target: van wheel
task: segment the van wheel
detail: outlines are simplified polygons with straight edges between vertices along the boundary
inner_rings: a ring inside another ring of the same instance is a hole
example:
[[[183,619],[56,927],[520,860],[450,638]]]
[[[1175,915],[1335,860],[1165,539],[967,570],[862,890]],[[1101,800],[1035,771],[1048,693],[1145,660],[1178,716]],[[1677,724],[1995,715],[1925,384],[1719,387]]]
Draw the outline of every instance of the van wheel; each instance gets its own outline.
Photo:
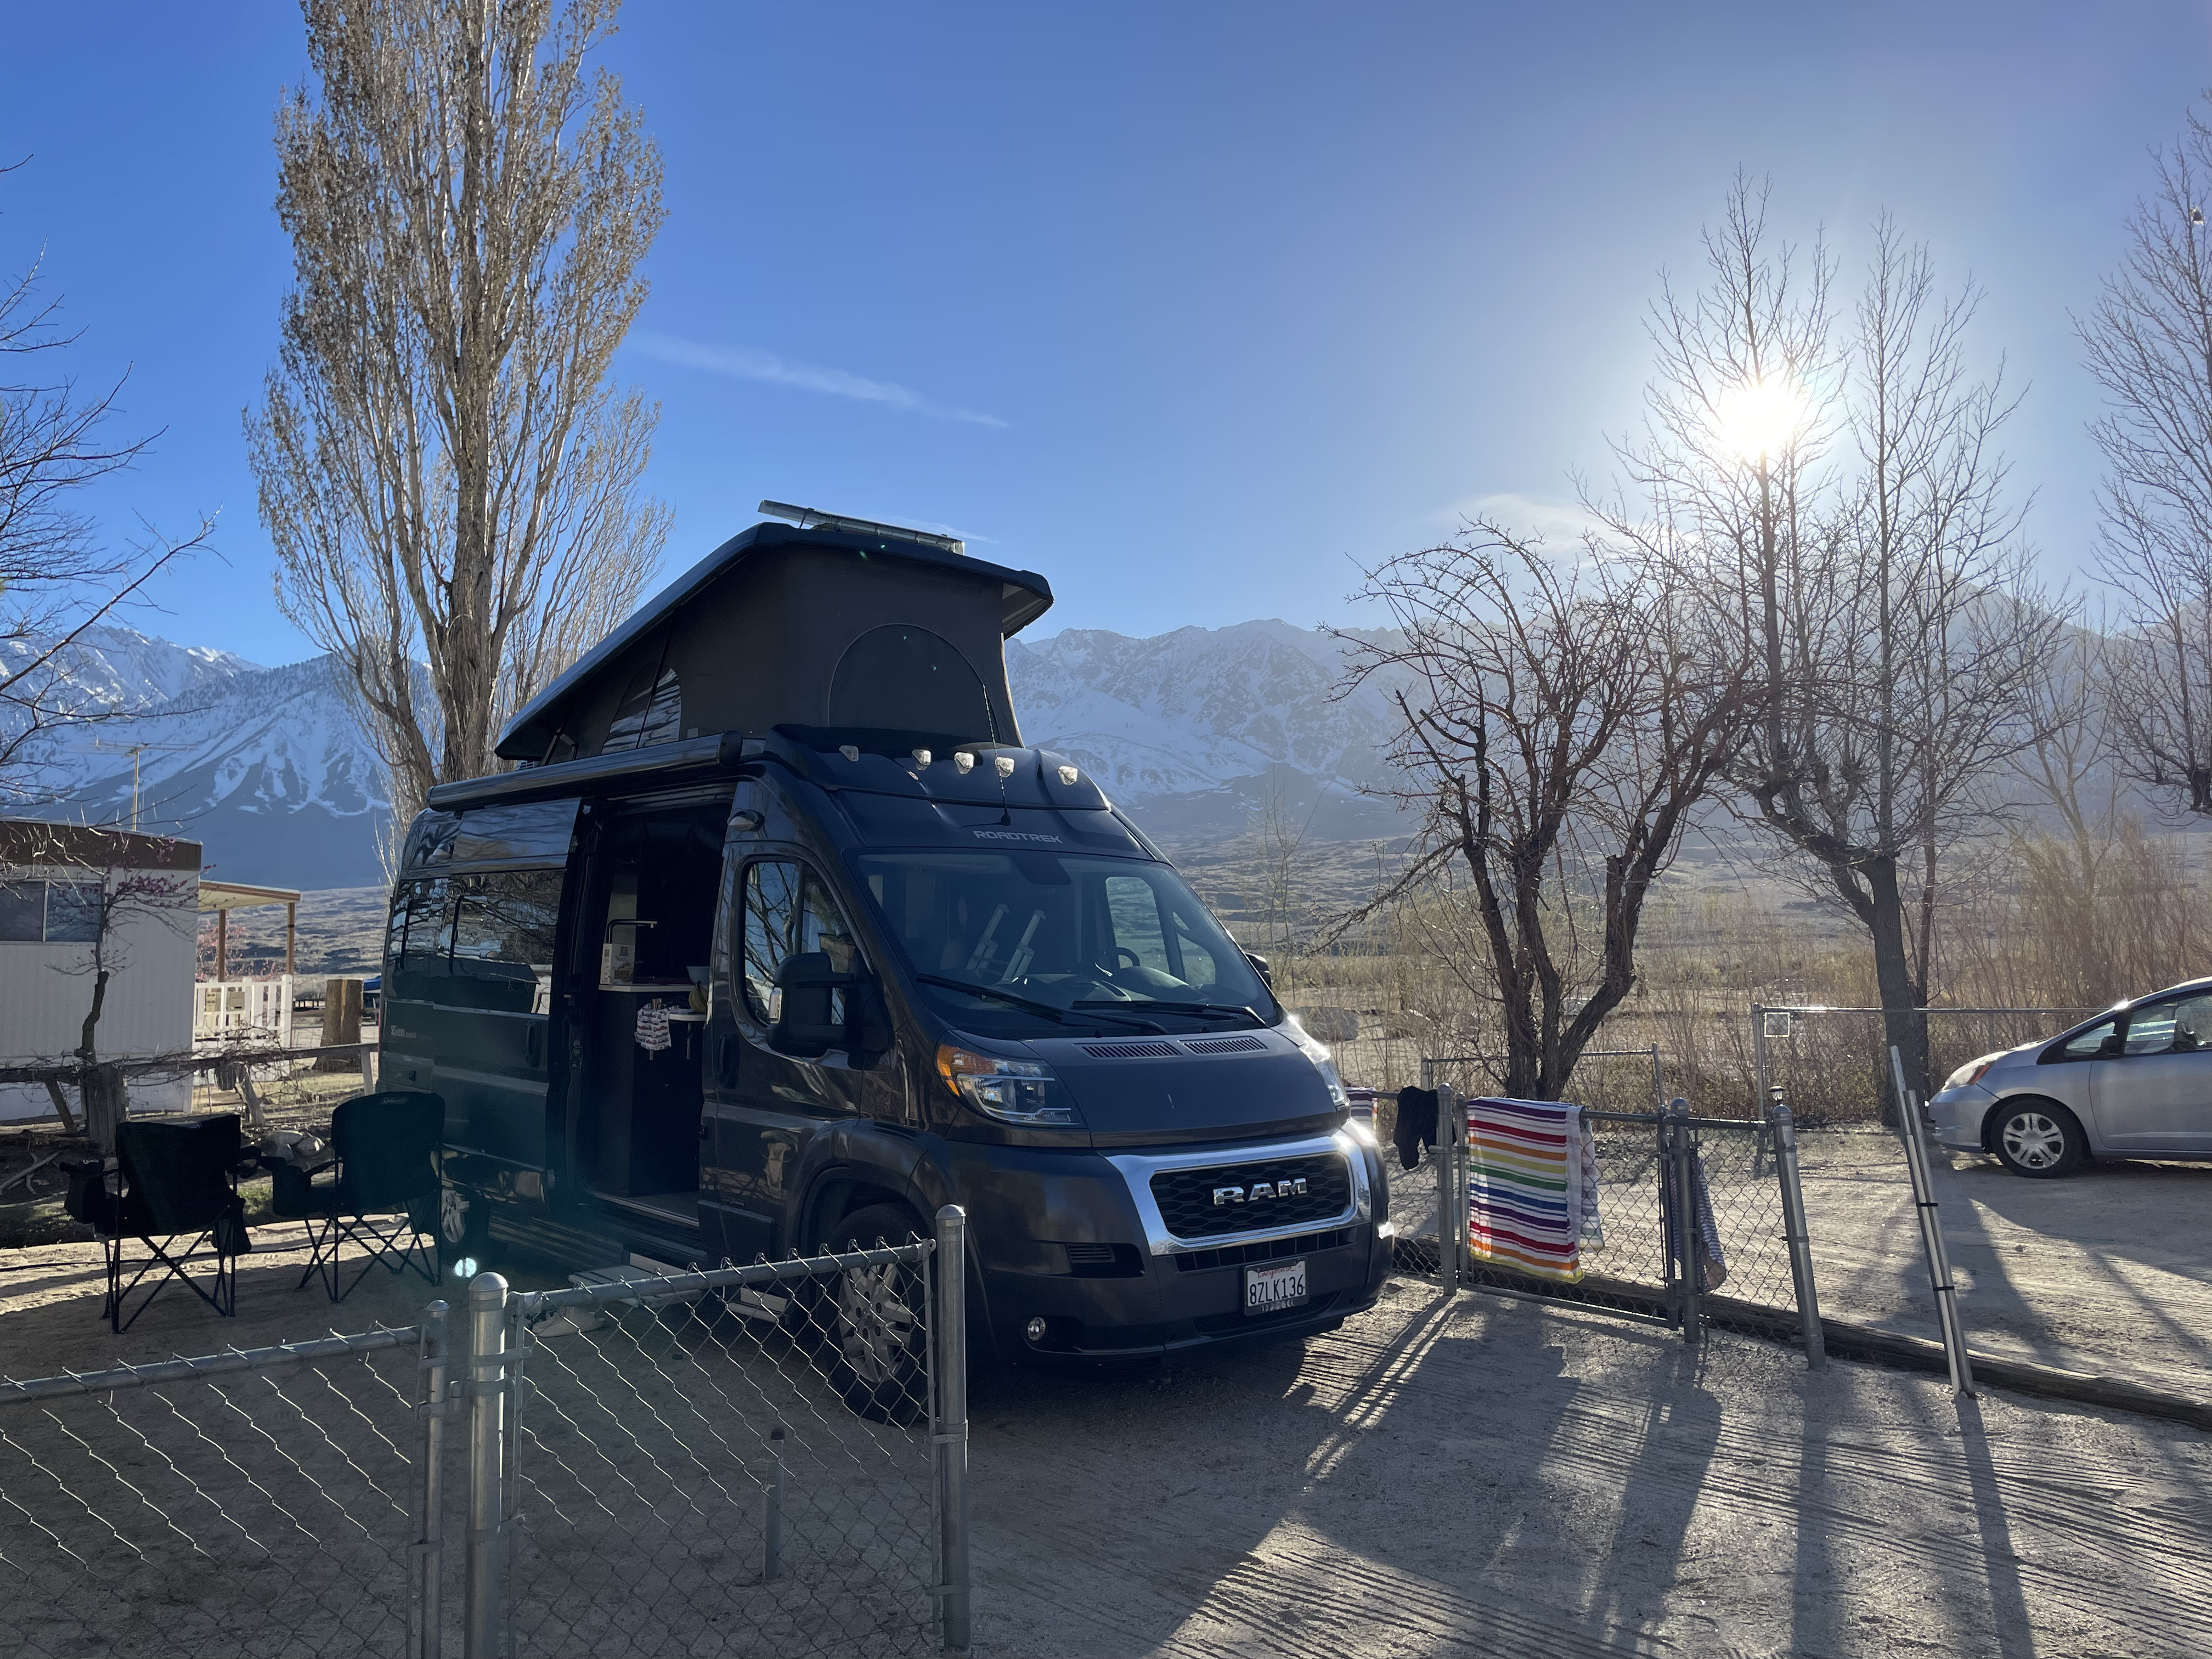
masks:
[[[2064,1108],[2047,1100],[2028,1100],[2000,1105],[1990,1132],[1990,1146],[2002,1164],[2014,1174],[2031,1178],[2055,1178],[2070,1175],[2081,1167],[2087,1155],[2086,1138],[2076,1119]]]
[[[435,1230],[441,1282],[446,1284],[465,1282],[465,1278],[494,1267],[496,1249],[489,1237],[488,1201],[450,1183],[441,1188]]]
[[[890,1262],[848,1269],[819,1286],[814,1318],[828,1340],[832,1380],[852,1410],[870,1419],[902,1425],[915,1421],[927,1410],[928,1285],[926,1273],[913,1263]],[[866,1206],[838,1223],[832,1231],[838,1243],[824,1243],[823,1250],[872,1249],[880,1242],[898,1245],[921,1233],[919,1222],[903,1206],[890,1204]]]

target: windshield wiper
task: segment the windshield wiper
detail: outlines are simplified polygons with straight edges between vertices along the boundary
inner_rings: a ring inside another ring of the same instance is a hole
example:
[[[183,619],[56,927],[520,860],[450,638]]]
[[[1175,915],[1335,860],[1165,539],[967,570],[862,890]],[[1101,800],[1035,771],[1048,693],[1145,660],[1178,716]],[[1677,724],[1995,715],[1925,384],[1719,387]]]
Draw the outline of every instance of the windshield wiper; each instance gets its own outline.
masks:
[[[1255,1027],[1265,1028],[1269,1023],[1255,1010],[1246,1006],[1160,1001],[1146,999],[1141,1005],[1146,1011],[1196,1016],[1239,1016],[1251,1019]],[[1077,1008],[1126,1006],[1117,1002],[1109,1003],[1096,1000],[1079,1000],[1071,1005]]]
[[[998,988],[927,973],[915,973],[913,977],[919,981],[994,1000],[1042,1015],[1059,1024],[1066,1024],[1070,1016],[1070,1010],[1006,992]],[[1164,1035],[1164,1028],[1140,1017],[1093,1015],[1091,1020],[1114,1019],[1138,1029]],[[1079,1002],[1073,1006],[1084,1007]]]

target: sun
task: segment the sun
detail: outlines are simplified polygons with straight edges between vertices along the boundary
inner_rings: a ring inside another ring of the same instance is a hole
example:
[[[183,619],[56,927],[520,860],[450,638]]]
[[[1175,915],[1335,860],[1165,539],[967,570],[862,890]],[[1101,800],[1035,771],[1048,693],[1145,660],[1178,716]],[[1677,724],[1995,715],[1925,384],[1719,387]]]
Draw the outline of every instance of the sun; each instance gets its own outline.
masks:
[[[1739,383],[1723,392],[1716,403],[1714,424],[1718,436],[1729,450],[1746,459],[1756,459],[1786,450],[1802,431],[1809,416],[1809,403],[1801,389],[1786,377]]]

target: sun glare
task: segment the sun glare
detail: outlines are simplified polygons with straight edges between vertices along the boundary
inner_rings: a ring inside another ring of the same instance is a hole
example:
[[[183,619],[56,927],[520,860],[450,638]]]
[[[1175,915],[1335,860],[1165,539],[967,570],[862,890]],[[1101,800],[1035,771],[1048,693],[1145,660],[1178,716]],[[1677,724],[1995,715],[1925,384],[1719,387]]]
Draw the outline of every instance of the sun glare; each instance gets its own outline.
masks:
[[[1808,403],[1801,390],[1788,380],[1778,379],[1739,384],[1721,395],[1716,410],[1716,427],[1722,440],[1734,453],[1749,460],[1785,450],[1802,429],[1808,415]]]

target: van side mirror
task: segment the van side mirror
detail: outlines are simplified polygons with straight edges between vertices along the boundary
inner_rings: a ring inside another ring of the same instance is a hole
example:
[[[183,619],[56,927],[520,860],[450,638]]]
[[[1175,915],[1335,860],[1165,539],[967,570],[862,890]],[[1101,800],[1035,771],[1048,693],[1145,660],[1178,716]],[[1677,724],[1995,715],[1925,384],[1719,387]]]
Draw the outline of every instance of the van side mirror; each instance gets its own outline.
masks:
[[[825,952],[806,952],[787,957],[778,968],[776,982],[780,992],[780,1016],[769,1035],[771,1046],[784,1053],[811,1059],[846,1042],[846,1024],[832,1018],[835,993],[857,985],[857,976],[836,972]]]
[[[1248,951],[1243,953],[1272,993],[1273,982],[1271,966],[1267,958],[1257,953]]]

